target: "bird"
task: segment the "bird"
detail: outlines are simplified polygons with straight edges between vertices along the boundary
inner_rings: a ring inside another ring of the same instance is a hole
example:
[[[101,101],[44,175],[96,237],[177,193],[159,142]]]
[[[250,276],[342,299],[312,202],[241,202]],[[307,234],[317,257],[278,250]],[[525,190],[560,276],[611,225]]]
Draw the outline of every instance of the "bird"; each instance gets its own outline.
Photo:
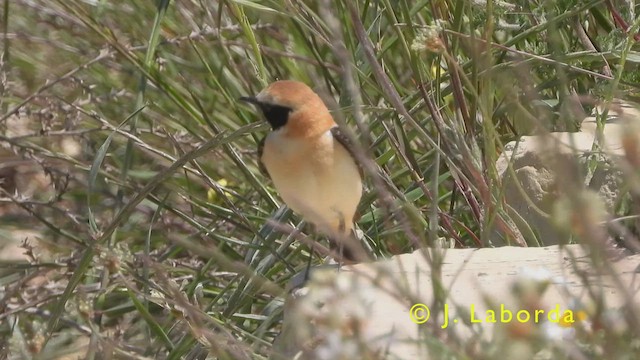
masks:
[[[353,144],[334,120],[327,107],[318,94],[303,82],[292,80],[280,80],[271,83],[255,96],[243,96],[239,100],[255,105],[270,125],[272,130],[258,143],[258,158],[261,171],[271,179],[275,188],[286,205],[321,232],[328,236],[333,256],[338,262],[352,263],[364,260],[363,248],[353,235],[355,214],[363,193],[363,172],[356,159]]]

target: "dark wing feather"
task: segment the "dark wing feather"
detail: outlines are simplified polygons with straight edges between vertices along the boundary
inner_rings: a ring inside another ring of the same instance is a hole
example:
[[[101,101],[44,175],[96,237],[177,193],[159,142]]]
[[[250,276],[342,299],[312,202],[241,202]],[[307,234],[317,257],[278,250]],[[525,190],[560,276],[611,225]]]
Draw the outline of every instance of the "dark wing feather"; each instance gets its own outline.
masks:
[[[358,167],[361,177],[363,177],[363,169],[355,154],[354,145],[350,139],[346,134],[342,132],[337,125],[330,130],[333,137],[339,143],[346,149],[351,156]]]
[[[262,160],[263,151],[266,138],[266,136],[259,141],[258,146],[257,153],[258,151],[258,163],[259,169],[262,174],[270,179],[271,179],[269,174]]]

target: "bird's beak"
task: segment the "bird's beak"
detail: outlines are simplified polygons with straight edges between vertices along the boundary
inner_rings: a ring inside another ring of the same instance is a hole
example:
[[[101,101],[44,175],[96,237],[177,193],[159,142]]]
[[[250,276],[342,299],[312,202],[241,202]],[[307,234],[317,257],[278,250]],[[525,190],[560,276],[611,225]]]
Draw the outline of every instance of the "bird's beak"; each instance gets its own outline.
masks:
[[[256,97],[250,96],[244,96],[242,97],[241,97],[237,100],[241,101],[256,105],[260,105],[260,103]]]

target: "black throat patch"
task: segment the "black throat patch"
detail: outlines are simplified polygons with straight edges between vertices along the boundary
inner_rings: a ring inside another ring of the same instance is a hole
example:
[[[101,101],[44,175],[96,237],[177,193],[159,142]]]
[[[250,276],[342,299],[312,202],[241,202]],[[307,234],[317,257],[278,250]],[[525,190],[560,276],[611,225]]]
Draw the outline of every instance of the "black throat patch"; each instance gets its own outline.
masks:
[[[260,103],[259,106],[265,117],[271,126],[274,131],[282,127],[287,123],[289,115],[292,111],[292,109],[288,107],[284,106],[276,105],[265,103]]]

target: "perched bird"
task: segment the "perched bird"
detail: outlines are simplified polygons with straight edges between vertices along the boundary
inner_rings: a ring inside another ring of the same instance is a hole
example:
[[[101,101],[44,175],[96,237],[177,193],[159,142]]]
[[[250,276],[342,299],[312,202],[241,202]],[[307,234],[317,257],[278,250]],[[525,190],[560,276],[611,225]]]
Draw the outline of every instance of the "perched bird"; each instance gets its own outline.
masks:
[[[304,83],[286,80],[274,82],[254,97],[243,97],[239,100],[256,105],[273,129],[260,143],[258,150],[259,162],[263,171],[269,176],[284,202],[294,211],[313,224],[322,232],[329,236],[331,248],[341,255],[339,261],[352,261],[363,260],[363,248],[352,236],[354,216],[362,194],[362,173],[356,162],[349,140],[340,130],[320,97]]]

